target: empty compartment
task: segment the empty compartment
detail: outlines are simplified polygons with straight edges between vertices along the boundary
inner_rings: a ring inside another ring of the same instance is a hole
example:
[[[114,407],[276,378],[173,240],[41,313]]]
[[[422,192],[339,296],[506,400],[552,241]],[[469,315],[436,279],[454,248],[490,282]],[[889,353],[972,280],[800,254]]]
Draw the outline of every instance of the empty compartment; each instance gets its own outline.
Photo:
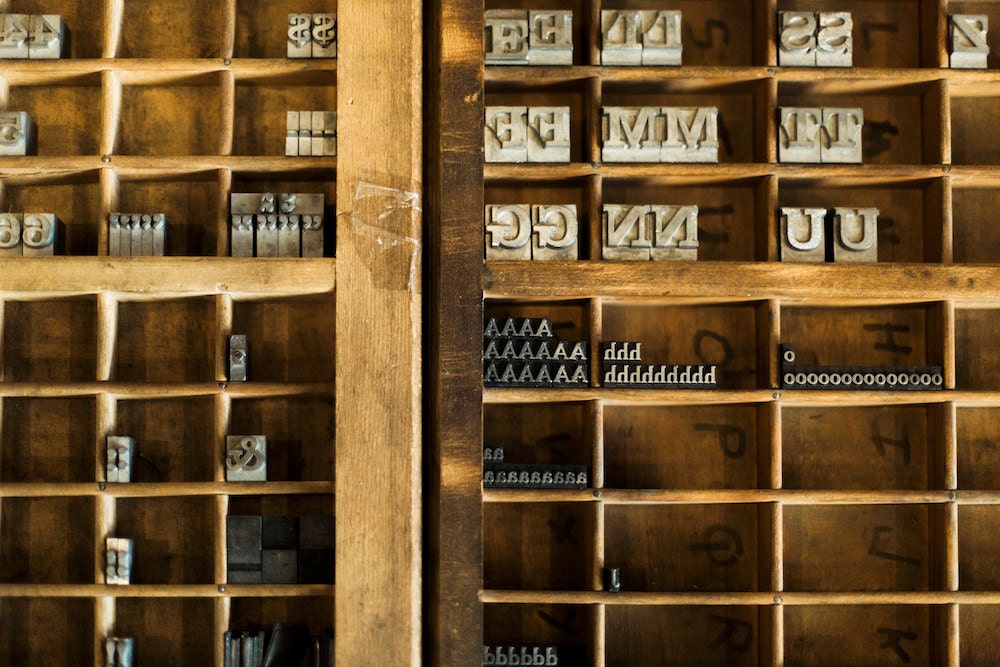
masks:
[[[234,134],[232,151],[234,155],[286,156],[287,112],[315,111],[336,112],[337,105],[336,72],[317,70],[300,72],[292,75],[271,76],[256,78],[241,78],[236,81]],[[286,35],[286,30],[280,30],[281,35]],[[287,22],[287,13],[282,22]]]
[[[233,400],[229,428],[231,435],[250,435],[261,434],[267,436],[267,467],[269,481],[332,481],[334,477],[334,404],[332,398],[297,398],[243,399]]]
[[[597,621],[592,607],[583,605],[492,604],[483,606],[483,645],[495,647],[500,646],[509,651],[510,646],[540,647],[540,652],[544,653],[544,647],[555,646],[560,664],[592,664],[593,646]]]
[[[487,443],[498,442],[504,445],[504,463],[553,464],[572,464],[592,466],[593,459],[592,414],[590,406],[585,403],[542,403],[538,404],[496,404],[484,406],[484,439]]]
[[[782,487],[790,489],[845,489],[870,490],[893,489],[944,489],[944,421],[941,409],[921,405],[880,407],[817,407],[786,408],[782,409]]]
[[[320,12],[336,13],[337,9],[337,0],[323,0],[319,2],[305,5],[295,0],[236,0],[235,25],[235,45],[234,56],[239,57],[285,59],[287,55],[287,35],[288,15],[293,13]],[[315,61],[307,61],[310,65],[314,65]]]
[[[136,214],[165,214],[166,220],[164,254],[168,256],[215,256],[218,250],[219,206],[226,196],[220,193],[219,181],[215,172],[210,171],[176,177],[172,180],[139,180],[123,179],[120,184],[116,212]],[[107,219],[101,222],[107,226]]]
[[[116,55],[120,58],[219,58],[229,55],[222,52],[223,43],[227,40],[228,7],[226,3],[206,3],[195,0],[124,0],[124,8],[122,12],[121,41]]]
[[[641,342],[642,364],[704,364],[717,366],[717,387],[727,389],[752,389],[764,384],[766,369],[758,367],[758,336],[757,326],[762,306],[754,302],[695,305],[668,305],[664,303],[617,301],[605,300],[603,304],[601,342],[620,341]],[[594,352],[594,365],[601,363]]]
[[[594,507],[589,503],[490,503],[483,506],[483,531],[484,587],[490,589],[554,590],[592,590],[594,583]]]
[[[952,187],[952,209],[953,223],[952,227],[953,259],[954,263],[1000,263],[1000,226],[989,223],[1000,204],[1000,191],[991,187]]]
[[[134,539],[134,551],[131,584],[216,584],[213,565],[217,546],[214,539],[217,529],[216,504],[214,497],[191,497],[117,498],[115,528],[109,536]]]
[[[112,435],[131,436],[135,442],[135,456],[132,462],[132,482],[209,482],[214,480],[214,472],[220,463],[216,456],[217,448],[214,436],[215,420],[215,403],[211,397],[151,400],[120,400],[117,404],[117,416]]]
[[[785,506],[783,511],[784,553],[784,583],[786,591],[921,591],[936,588],[939,583],[938,571],[940,558],[930,559],[938,553],[929,540],[943,540],[943,536],[928,527],[931,517],[940,528],[940,509],[919,505],[854,505],[850,506]]]
[[[334,377],[335,337],[335,302],[328,296],[289,299],[254,301],[238,301],[234,303],[232,334],[246,334],[249,348],[249,380],[257,382],[332,382]]]
[[[3,397],[2,402],[2,458],[0,462],[0,482],[34,482],[61,483],[94,481],[94,445],[96,434],[96,408],[94,398],[25,398]]]
[[[5,620],[0,625],[0,653],[7,664],[22,667],[48,667],[53,665],[94,664],[94,600],[86,598],[12,598],[0,598],[0,616]]]
[[[1000,634],[1000,606],[993,604],[966,604],[959,607],[960,664],[964,667],[991,667],[995,664],[1000,645],[997,638]]]
[[[55,254],[78,255],[96,255],[98,243],[98,226],[101,215],[101,191],[99,185],[99,172],[94,170],[66,174],[4,178],[0,190],[0,205],[5,212],[24,213],[51,213],[56,215],[63,224],[61,230],[61,239],[57,236]]]
[[[198,664],[211,656],[219,639],[214,636],[214,603],[213,599],[159,598],[133,598],[124,597],[116,599],[114,632],[117,637],[131,637],[135,638],[134,653],[135,664],[168,666]]]
[[[732,607],[674,606],[669,607],[609,605],[606,609],[606,666],[613,667],[667,665],[683,666],[698,665],[747,665],[770,664],[770,655],[762,654],[762,648],[767,642],[760,642],[759,633],[769,625],[768,611],[751,606]]]
[[[3,380],[10,382],[37,382],[41,383],[92,382],[96,379],[96,300],[92,297],[31,301],[7,301],[4,305],[3,356]]]
[[[485,203],[487,207],[498,205],[527,205],[530,211],[532,206],[574,205],[576,209],[578,227],[577,240],[577,259],[596,259],[600,256],[599,245],[593,246],[594,234],[599,232],[601,211],[591,209],[590,187],[592,182],[587,179],[572,179],[560,180],[547,177],[541,181],[514,181],[506,179],[499,179],[486,182],[484,186]],[[484,245],[489,242],[490,235],[486,235]]]
[[[591,116],[591,101],[589,80],[583,79],[537,84],[526,79],[518,82],[491,82],[487,84],[485,103],[487,107],[499,106],[534,107],[568,107],[570,127],[570,162],[592,162],[600,157],[592,154],[591,138],[600,128],[593,125],[594,120]],[[552,162],[545,162],[551,166]]]
[[[996,538],[1000,524],[1000,505],[967,505],[958,507],[958,554],[959,586],[961,590],[976,591],[1000,591],[1000,555],[996,547]]]
[[[216,335],[215,300],[207,297],[175,300],[120,302],[118,315],[116,380],[126,382],[187,382],[210,381],[214,379],[214,356]]]
[[[993,490],[1000,489],[1000,448],[997,444],[1000,440],[1000,409],[992,407],[973,408],[969,406],[956,409],[957,455],[957,480],[959,489],[984,490]]]
[[[784,664],[790,667],[831,664],[867,666],[897,664],[946,664],[944,658],[946,647],[943,625],[944,610],[920,605],[839,605],[829,606],[812,605],[808,606],[786,606],[784,610]]]
[[[868,177],[860,187],[855,179],[782,179],[779,184],[779,207],[827,209],[829,218],[835,208],[874,208],[878,209],[877,230],[877,256],[879,262],[931,262],[938,263],[942,261],[942,242],[943,186],[940,180],[893,181],[880,184]],[[827,224],[825,231],[827,247],[832,250],[835,240],[831,224]]]
[[[992,120],[1000,111],[1000,86],[992,85],[978,86],[964,85],[955,87],[950,91],[951,119],[951,163],[956,164],[1000,164],[1000,137],[995,136]]]
[[[604,408],[605,486],[609,488],[662,489],[748,489],[768,486],[769,437],[766,416],[759,417],[757,407],[750,405],[635,406],[609,405]]]
[[[36,126],[37,156],[98,155],[100,151],[98,141],[101,134],[102,118],[102,100],[100,76],[96,74],[82,76],[61,78],[53,80],[46,79],[44,85],[16,85],[10,86],[5,109],[12,111],[27,111]],[[47,7],[43,13],[54,13]]]
[[[237,632],[256,630],[270,631],[277,623],[306,626],[312,635],[323,635],[327,630],[332,631],[334,623],[334,600],[332,595],[321,597],[236,597],[231,598],[230,619],[230,630]]]
[[[1000,323],[1000,310],[986,309],[971,309],[955,308],[955,340],[956,388],[971,390],[1000,390],[1000,348],[989,342],[994,339]]]
[[[108,14],[106,0],[20,0],[7,12],[15,11],[20,14],[52,14],[61,16],[67,33],[66,43],[63,47],[62,59],[98,58],[102,57],[104,37],[108,29]]]
[[[94,510],[94,499],[83,497],[20,498],[7,497],[0,500],[0,582],[23,584],[93,584],[95,575]]]
[[[223,106],[229,102],[222,99],[220,88],[221,74],[213,73],[174,80],[156,85],[128,84],[123,86],[119,124],[115,152],[122,155],[166,156],[191,156],[216,155],[220,151],[222,127]],[[146,3],[129,0],[129,5]],[[133,30],[124,33],[139,34]]]
[[[758,507],[754,505],[610,505],[605,508],[604,567],[620,568],[621,590],[633,592],[710,591],[758,591],[758,564],[761,559],[769,559],[769,554],[758,554]]]

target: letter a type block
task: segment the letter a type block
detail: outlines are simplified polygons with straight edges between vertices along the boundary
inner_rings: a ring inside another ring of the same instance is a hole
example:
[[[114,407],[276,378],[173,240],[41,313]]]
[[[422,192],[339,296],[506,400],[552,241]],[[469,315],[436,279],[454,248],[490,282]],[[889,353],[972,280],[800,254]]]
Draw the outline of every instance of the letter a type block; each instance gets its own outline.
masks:
[[[949,44],[950,48],[949,63],[951,68],[974,69],[986,69],[989,50],[987,43],[988,15],[972,15],[956,14],[949,16]]]
[[[826,257],[824,226],[826,208],[780,208],[780,261],[785,262],[824,262]]]
[[[821,152],[820,131],[823,118],[822,108],[800,108],[779,108],[778,149],[778,161],[786,163],[821,163]]]
[[[528,161],[527,126],[527,108],[514,106],[489,106],[485,111],[484,144],[486,162],[523,163]]]
[[[529,29],[528,12],[523,10],[514,10],[492,9],[485,12],[484,40],[485,46],[485,65],[522,64],[527,64],[529,60]]]
[[[485,255],[486,259],[528,260],[532,258],[532,247],[531,243],[532,227],[530,214],[528,205],[505,205],[487,206],[485,224],[486,234]]]
[[[853,262],[858,263],[878,261],[877,228],[878,208],[834,208],[833,217],[833,260],[837,262]]]

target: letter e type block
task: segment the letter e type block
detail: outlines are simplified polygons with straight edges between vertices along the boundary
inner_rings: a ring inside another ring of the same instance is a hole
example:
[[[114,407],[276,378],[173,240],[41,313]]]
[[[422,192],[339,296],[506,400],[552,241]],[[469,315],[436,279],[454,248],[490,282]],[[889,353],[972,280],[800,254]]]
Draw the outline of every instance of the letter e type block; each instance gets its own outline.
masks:
[[[817,15],[818,19],[818,30],[816,38],[816,53],[815,64],[819,67],[852,67],[853,42],[852,35],[853,24],[851,14],[847,12],[822,12]]]
[[[642,21],[641,11],[637,10],[605,10],[601,9],[601,64],[606,66],[625,65],[642,65],[642,45],[640,41],[639,32]]]
[[[312,40],[312,25],[313,19],[312,14],[288,14],[287,41],[287,58],[311,58],[313,53]]]
[[[779,12],[778,66],[789,66],[810,67],[816,65],[816,38],[817,16],[814,12]]]
[[[810,108],[787,107],[779,109],[778,148],[778,161],[785,163],[820,163],[822,154],[820,136],[820,131],[823,120],[823,110],[819,108]]]
[[[522,106],[486,106],[484,133],[485,161],[489,163],[524,163],[528,161],[527,129],[527,108]]]
[[[641,64],[645,66],[680,66],[682,59],[681,24],[681,12],[672,10],[641,10],[640,14],[641,26]]]
[[[651,236],[647,216],[651,211],[650,206],[638,206],[607,204],[603,206],[602,225],[602,260],[649,260],[651,256]]]
[[[878,208],[841,208],[837,207],[833,212],[833,261],[840,262],[869,263],[878,261],[877,232]]]
[[[530,10],[528,14],[528,25],[529,33],[527,61],[531,65],[572,65],[573,50],[572,35],[572,10],[548,10],[544,11]]]
[[[485,226],[486,231],[485,244],[485,259],[527,260],[532,258],[532,247],[531,242],[532,230],[531,217],[528,205],[512,204],[514,205],[494,205],[486,207]]]
[[[785,262],[824,262],[826,257],[824,226],[826,208],[780,208],[780,261]]]
[[[660,142],[656,125],[659,112],[658,107],[604,107],[602,111],[602,138],[601,159],[605,162],[627,162],[632,163],[660,161]]]
[[[493,9],[485,11],[484,40],[486,65],[502,65],[509,64],[522,65],[529,63],[529,29],[528,12],[523,10],[511,10]]]
[[[35,126],[33,121],[26,112],[0,112],[0,156],[25,156],[35,154],[37,147],[35,133]]]
[[[950,51],[949,56],[949,64],[951,68],[972,69],[986,69],[989,50],[987,43],[988,15],[975,15],[955,14],[948,17]]]
[[[23,215],[14,213],[0,213],[0,257],[11,256],[22,256],[22,235]]]
[[[267,481],[267,469],[266,462],[267,444],[265,435],[229,435],[227,439],[227,453],[225,462],[226,470],[226,481]]]
[[[858,164],[862,162],[862,142],[863,110],[859,108],[824,108],[822,112],[823,116],[823,130],[821,136],[821,163],[854,163]]]
[[[567,205],[532,205],[532,218],[533,228],[531,249],[532,259],[539,260],[578,260],[578,227],[577,209],[575,204]]]
[[[570,113],[568,107],[532,107],[527,109],[527,161],[535,163],[552,163],[556,162],[565,163],[570,161]]]

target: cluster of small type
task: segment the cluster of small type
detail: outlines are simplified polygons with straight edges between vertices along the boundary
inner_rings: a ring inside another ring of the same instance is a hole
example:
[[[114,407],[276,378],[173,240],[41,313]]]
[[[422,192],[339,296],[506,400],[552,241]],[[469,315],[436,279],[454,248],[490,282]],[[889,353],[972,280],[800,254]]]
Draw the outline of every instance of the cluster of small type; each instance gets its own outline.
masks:
[[[501,645],[483,645],[483,665],[499,665],[524,667],[531,666],[556,666],[560,664],[559,659],[558,647],[554,645],[542,645],[505,644]]]
[[[60,230],[62,223],[54,213],[0,213],[0,257],[40,257],[53,256],[58,242],[61,238]]]
[[[287,58],[337,58],[337,15],[333,13],[318,13],[312,14],[300,13],[288,14],[287,43]]]
[[[790,262],[876,262],[878,258],[877,224],[879,212],[876,208],[791,208],[782,207],[780,211],[780,260]]]
[[[547,318],[491,318],[486,321],[484,328],[484,387],[589,387],[589,362],[586,341],[563,341],[556,338],[553,333],[551,320]]]
[[[230,236],[230,254],[234,257],[322,257],[324,250],[324,227],[325,195],[312,193],[232,193],[230,197],[231,211]]]
[[[226,631],[223,636],[224,667],[276,667],[285,665],[326,667],[333,666],[333,632],[328,629],[321,635],[311,635],[307,626],[276,623],[270,633],[263,630]]]
[[[61,59],[66,33],[65,26],[61,16],[54,15],[0,14],[0,59]]]
[[[332,584],[334,573],[334,529],[333,518],[329,516],[298,516],[227,515],[226,521],[227,583],[235,584]]]
[[[503,442],[487,442],[484,447],[483,462],[483,488],[552,489],[583,489],[589,487],[589,476],[587,466],[576,464],[528,464],[508,463],[505,458]]]
[[[286,145],[285,152],[286,156],[297,156],[326,157],[337,156],[337,117],[335,112],[327,111],[288,111],[286,122]]]
[[[797,365],[793,344],[782,344],[780,348],[781,362],[781,385],[783,389],[869,390],[888,390],[892,391],[905,390],[939,390],[943,388],[943,372],[941,366],[843,366]]]
[[[642,364],[641,343],[624,341],[601,342],[602,374],[604,387],[689,389],[715,389],[717,368],[713,365],[684,365]]]
[[[109,217],[108,234],[108,255],[113,256],[164,256],[165,252],[166,217],[165,213],[147,214],[110,213]]]

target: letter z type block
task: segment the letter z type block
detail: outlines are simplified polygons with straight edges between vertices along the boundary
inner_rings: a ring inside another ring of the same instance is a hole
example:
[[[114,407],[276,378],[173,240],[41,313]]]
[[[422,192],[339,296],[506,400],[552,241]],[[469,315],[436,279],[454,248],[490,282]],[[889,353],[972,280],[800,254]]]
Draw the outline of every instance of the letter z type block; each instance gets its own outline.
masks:
[[[948,22],[949,28],[949,44],[950,48],[949,63],[951,68],[974,69],[986,69],[989,50],[987,43],[988,21],[988,15],[974,15],[956,14],[949,16]]]
[[[529,64],[529,33],[528,12],[523,10],[492,9],[485,11],[484,40],[486,65],[518,65]]]

